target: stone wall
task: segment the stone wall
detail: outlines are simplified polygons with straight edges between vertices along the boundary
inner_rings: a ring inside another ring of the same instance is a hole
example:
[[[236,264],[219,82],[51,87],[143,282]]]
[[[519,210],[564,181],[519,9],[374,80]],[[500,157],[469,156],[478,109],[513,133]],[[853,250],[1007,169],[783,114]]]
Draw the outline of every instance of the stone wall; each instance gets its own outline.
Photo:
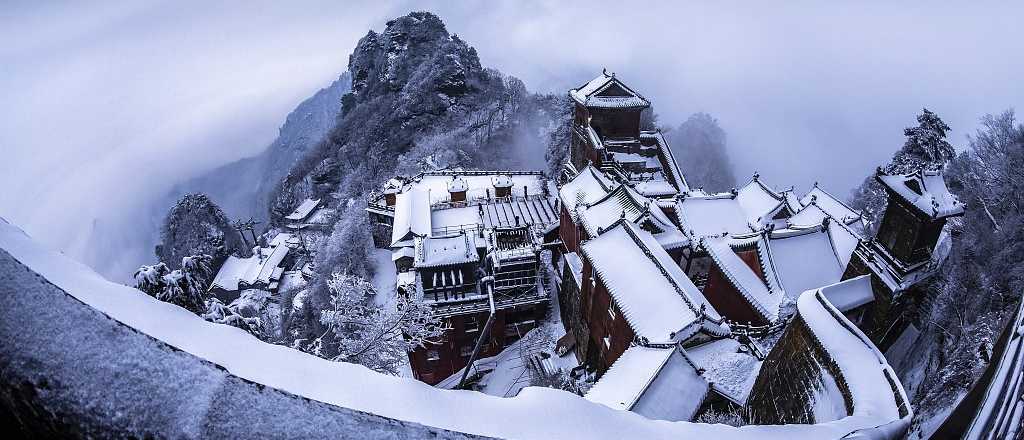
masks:
[[[824,351],[803,320],[798,315],[789,325],[781,339],[765,359],[748,401],[748,410],[751,423],[760,424],[785,424],[789,423],[810,424],[829,421],[815,421],[813,410],[815,397],[829,379],[822,375],[830,375],[843,393],[842,399],[848,415],[853,411],[852,402],[838,369]]]
[[[185,438],[467,438],[471,436],[324,404],[235,377],[216,365],[176,349],[120,323],[73,298],[0,250],[0,423],[25,437],[42,438],[92,437]]]

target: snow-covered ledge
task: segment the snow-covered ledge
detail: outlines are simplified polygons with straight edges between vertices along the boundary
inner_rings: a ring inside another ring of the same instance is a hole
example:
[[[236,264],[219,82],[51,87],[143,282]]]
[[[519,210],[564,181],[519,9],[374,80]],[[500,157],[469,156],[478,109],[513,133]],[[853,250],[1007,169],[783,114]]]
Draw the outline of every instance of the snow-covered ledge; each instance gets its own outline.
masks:
[[[569,393],[545,388],[526,388],[515,398],[499,398],[470,391],[440,390],[410,379],[382,375],[358,365],[330,362],[294,350],[264,343],[237,328],[209,323],[180,308],[153,299],[132,288],[110,282],[83,265],[59,253],[40,246],[20,230],[0,218],[0,247],[31,271],[83,303],[125,325],[166,344],[223,368],[229,375],[334,406],[458,432],[505,438],[712,438],[720,439],[755,438],[760,440],[803,438],[896,438],[905,430],[910,416],[900,417],[893,401],[876,398],[880,390],[856,391],[853,415],[831,422],[814,425],[749,426],[736,428],[726,426],[648,420],[632,412],[615,410],[583,399]],[[862,371],[849,380],[851,386],[874,386],[888,381],[879,371],[890,370],[875,349],[840,314],[820,313],[830,306],[815,291],[803,294],[798,307],[809,316],[808,322],[827,349],[844,354],[837,359],[844,371]],[[24,286],[8,285],[0,287],[0,294],[15,296]],[[87,351],[92,347],[85,345],[65,349]],[[103,357],[85,356],[95,362],[103,362]],[[258,407],[264,402],[255,400],[246,403]],[[113,365],[124,361],[117,359],[106,359]],[[871,360],[870,368],[862,364]]]

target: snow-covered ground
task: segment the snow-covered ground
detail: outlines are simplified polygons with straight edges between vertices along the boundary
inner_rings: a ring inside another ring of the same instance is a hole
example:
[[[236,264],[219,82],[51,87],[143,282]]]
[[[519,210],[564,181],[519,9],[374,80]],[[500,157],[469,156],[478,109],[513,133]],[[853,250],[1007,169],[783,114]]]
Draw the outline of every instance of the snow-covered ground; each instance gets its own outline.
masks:
[[[880,371],[889,367],[873,347],[862,342],[863,336],[844,327],[835,317],[816,304],[817,298],[811,291],[801,297],[800,308],[810,328],[834,356],[854,392],[854,414],[833,422],[811,425],[761,426],[734,427],[683,422],[654,422],[634,413],[616,410],[584,400],[568,392],[527,386],[514,398],[500,398],[471,391],[441,390],[411,379],[379,374],[359,365],[329,361],[285,347],[263,343],[241,329],[210,323],[182,308],[155,300],[135,289],[106,280],[87,267],[56,252],[41,247],[16,227],[0,220],[0,247],[44,278],[83,303],[140,332],[214,364],[234,376],[328,404],[392,418],[468,433],[506,438],[712,438],[719,440],[754,438],[761,440],[804,438],[824,439],[841,438],[856,430],[869,429],[875,434],[900,427],[889,389]],[[68,349],[90,350],[88,346]]]

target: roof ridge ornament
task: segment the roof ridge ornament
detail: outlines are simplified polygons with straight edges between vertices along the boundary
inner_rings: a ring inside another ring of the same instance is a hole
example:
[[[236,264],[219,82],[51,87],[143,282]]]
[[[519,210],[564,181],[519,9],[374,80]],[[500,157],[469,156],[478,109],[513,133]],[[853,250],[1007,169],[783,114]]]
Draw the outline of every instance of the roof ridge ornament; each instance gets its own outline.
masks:
[[[758,181],[760,176],[759,172],[755,170],[752,177],[752,180],[756,182],[757,181]]]

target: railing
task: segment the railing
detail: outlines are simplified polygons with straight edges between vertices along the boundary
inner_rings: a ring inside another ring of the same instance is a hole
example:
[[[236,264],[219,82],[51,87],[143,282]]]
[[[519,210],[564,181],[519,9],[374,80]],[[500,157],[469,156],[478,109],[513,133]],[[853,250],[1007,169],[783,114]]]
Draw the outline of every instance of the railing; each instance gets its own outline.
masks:
[[[473,235],[477,234],[479,230],[484,230],[483,225],[477,223],[475,224],[471,224],[451,225],[442,227],[432,228],[431,232],[433,236],[444,236],[457,234],[465,231]]]

